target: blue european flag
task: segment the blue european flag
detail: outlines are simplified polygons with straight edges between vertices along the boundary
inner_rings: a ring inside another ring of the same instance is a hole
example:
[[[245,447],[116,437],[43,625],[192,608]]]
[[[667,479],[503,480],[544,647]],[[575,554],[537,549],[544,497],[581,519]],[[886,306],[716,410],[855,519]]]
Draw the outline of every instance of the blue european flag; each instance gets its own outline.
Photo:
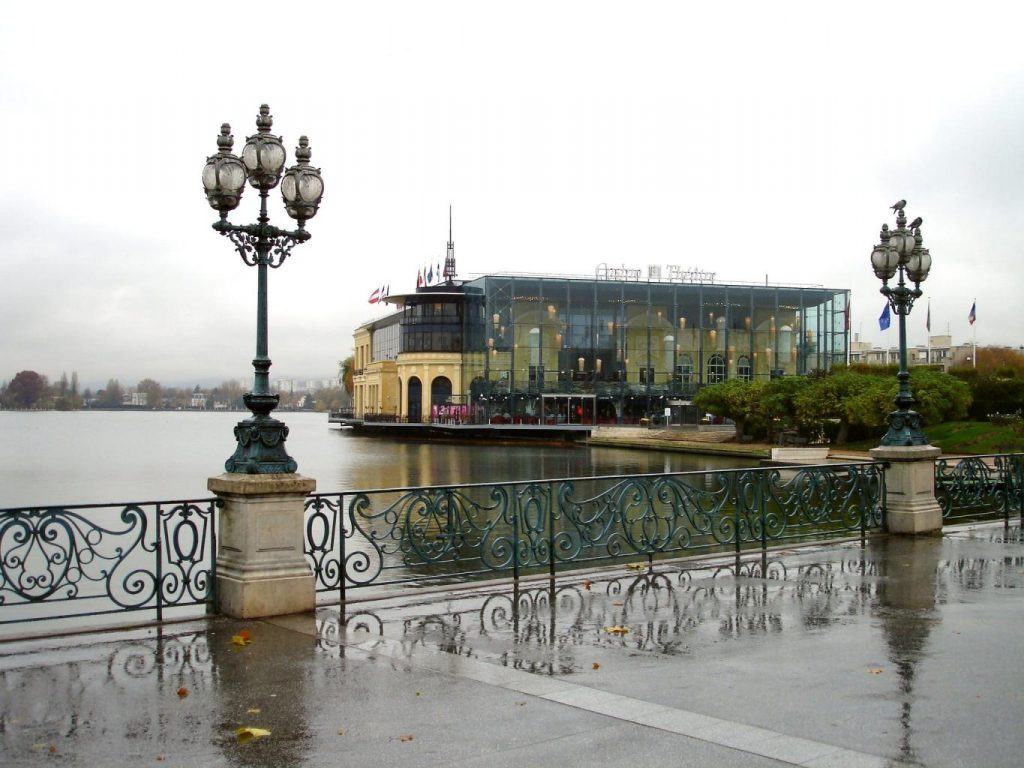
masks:
[[[879,319],[879,324],[880,330],[887,330],[890,326],[891,321],[890,306],[887,302]]]

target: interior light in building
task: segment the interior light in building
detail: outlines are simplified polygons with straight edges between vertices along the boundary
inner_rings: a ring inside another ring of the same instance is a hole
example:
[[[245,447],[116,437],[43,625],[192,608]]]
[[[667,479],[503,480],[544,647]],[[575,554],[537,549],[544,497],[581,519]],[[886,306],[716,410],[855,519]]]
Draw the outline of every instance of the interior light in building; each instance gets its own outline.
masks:
[[[685,330],[686,324],[686,318],[684,317],[680,317],[679,320],[679,326],[681,330]]]
[[[584,372],[584,365],[585,361],[583,357],[579,357],[578,360],[578,368],[580,372]]]

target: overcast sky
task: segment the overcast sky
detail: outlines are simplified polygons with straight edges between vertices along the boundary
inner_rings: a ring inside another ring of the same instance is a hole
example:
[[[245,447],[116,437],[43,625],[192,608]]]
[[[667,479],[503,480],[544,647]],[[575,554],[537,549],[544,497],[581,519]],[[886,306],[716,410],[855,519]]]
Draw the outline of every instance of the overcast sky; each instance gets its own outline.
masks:
[[[969,340],[968,310],[978,297],[978,343],[1024,344],[1022,249],[1024,238],[1024,13],[1016,4],[836,3],[333,3],[305,13],[298,4],[7,3],[0,32],[0,131],[5,156],[0,211],[0,380],[28,367],[54,377],[76,369],[85,383],[117,376],[126,385],[148,376],[166,383],[251,375],[256,275],[209,226],[217,218],[203,197],[199,174],[223,120],[231,123],[239,148],[262,102],[268,102],[291,158],[299,134],[308,134],[327,187],[321,211],[308,226],[314,237],[269,277],[272,376],[327,376],[350,350],[353,326],[382,312],[366,302],[375,285],[390,282],[392,293],[413,288],[418,266],[443,255],[449,202],[453,203],[459,275],[503,270],[591,274],[598,262],[679,264],[715,270],[722,279],[827,284],[853,290],[852,329],[883,343],[876,321],[884,305],[867,258],[891,203],[906,197],[910,218],[920,215],[935,264],[924,291],[931,299],[933,332],[950,327],[955,341]],[[232,220],[252,221],[258,199],[250,188]],[[923,305],[910,318],[912,344],[925,341]],[[289,225],[275,189],[271,217]]]

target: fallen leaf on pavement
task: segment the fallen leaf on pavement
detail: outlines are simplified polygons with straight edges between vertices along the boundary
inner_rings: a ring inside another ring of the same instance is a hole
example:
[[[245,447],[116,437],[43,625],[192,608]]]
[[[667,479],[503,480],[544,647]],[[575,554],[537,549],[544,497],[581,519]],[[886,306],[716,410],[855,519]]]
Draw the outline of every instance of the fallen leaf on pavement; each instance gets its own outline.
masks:
[[[337,733],[340,737],[341,736],[345,735],[345,729],[339,729]]]
[[[403,735],[399,737],[400,741],[405,742],[409,742],[413,740],[414,736],[411,734],[406,734],[408,735]]]
[[[883,673],[883,670],[880,668],[869,668],[868,671],[870,674],[879,675]]]
[[[625,634],[629,632],[628,628],[616,625],[603,628],[605,632],[611,634]]]
[[[627,568],[631,570],[640,570],[645,567],[643,563],[630,563],[632,564],[627,564]]]
[[[271,735],[271,731],[265,729],[248,726],[241,727],[236,730],[236,736],[239,743],[244,743],[254,739]]]
[[[251,632],[248,628],[244,628],[237,634],[246,640],[251,640]]]
[[[585,590],[591,590],[592,584],[592,582],[588,580],[585,580],[583,585]]]
[[[234,645],[239,646],[244,646],[250,643],[251,641],[249,638],[240,634],[232,635],[231,641]]]
[[[516,706],[524,706],[528,703],[525,701],[519,701],[515,702]]]
[[[261,710],[258,708],[251,708],[247,710],[247,714],[252,715],[256,715],[260,714]]]
[[[176,692],[179,698],[186,698],[189,694],[189,690],[185,687],[180,687]]]
[[[595,661],[592,665],[592,669],[596,670],[600,668],[600,664],[596,662]]]
[[[614,606],[621,606],[624,604],[623,601],[613,601],[612,604]]]

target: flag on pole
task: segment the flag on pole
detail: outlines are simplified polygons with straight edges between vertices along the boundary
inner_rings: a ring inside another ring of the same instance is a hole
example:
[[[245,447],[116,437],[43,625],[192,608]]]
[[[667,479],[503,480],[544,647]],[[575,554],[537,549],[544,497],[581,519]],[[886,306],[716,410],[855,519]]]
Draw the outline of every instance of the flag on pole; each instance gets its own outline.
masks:
[[[417,274],[417,280],[416,287],[418,288],[423,287],[425,283],[423,277],[423,272],[421,268]]]
[[[927,306],[926,323],[926,329],[929,334],[931,330],[930,311],[930,299]]]
[[[887,302],[879,319],[879,324],[880,330],[886,330],[890,327],[891,321],[890,306]]]
[[[972,304],[972,306],[969,314],[968,319],[969,324],[973,326],[976,321],[976,299]]]
[[[369,295],[368,303],[375,304],[379,302],[381,298],[381,289],[377,288]]]
[[[433,280],[433,267],[434,266],[430,265],[429,270],[427,274],[427,285],[429,285]]]

